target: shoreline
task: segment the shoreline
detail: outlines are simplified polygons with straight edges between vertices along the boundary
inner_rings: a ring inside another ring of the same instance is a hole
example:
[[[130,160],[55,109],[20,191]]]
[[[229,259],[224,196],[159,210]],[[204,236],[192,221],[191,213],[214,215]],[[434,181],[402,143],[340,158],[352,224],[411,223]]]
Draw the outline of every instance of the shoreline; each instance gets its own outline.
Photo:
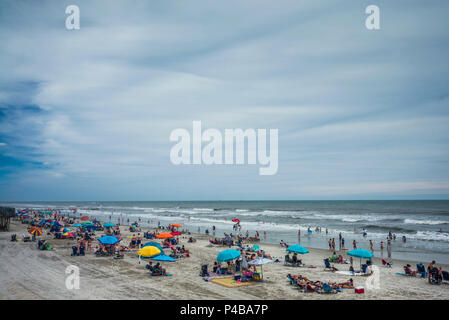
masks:
[[[180,237],[181,242],[191,253],[191,258],[184,258],[172,263],[162,263],[172,277],[150,277],[145,267],[146,260],[139,261],[135,253],[125,253],[125,258],[118,260],[111,257],[96,257],[91,252],[86,252],[86,256],[71,257],[71,246],[76,240],[56,240],[51,237],[48,241],[54,250],[48,251],[39,251],[35,242],[10,242],[10,234],[15,233],[19,235],[26,232],[26,226],[17,221],[12,221],[10,231],[0,233],[0,270],[2,275],[0,282],[2,289],[0,299],[139,299],[221,300],[237,299],[242,300],[327,299],[337,300],[372,299],[449,299],[449,287],[445,284],[436,286],[428,284],[426,279],[407,277],[394,274],[403,271],[402,267],[407,261],[393,259],[393,268],[384,268],[377,258],[373,258],[374,265],[378,266],[380,285],[380,289],[366,289],[365,282],[367,277],[353,276],[354,284],[365,287],[365,294],[355,294],[354,290],[348,289],[333,295],[300,292],[288,283],[287,274],[301,274],[313,280],[342,282],[348,280],[351,276],[324,271],[323,259],[330,255],[329,251],[321,249],[310,249],[310,253],[299,257],[307,264],[314,264],[318,268],[296,268],[285,266],[281,263],[271,263],[264,266],[264,281],[251,286],[234,288],[227,288],[211,282],[204,281],[199,275],[201,264],[208,264],[210,271],[218,253],[228,247],[209,245],[209,236],[191,233],[198,241],[194,243],[187,243],[187,234]],[[68,290],[65,285],[66,277],[66,266],[76,265],[80,271],[80,290]],[[274,257],[284,258],[285,249],[277,245],[260,242],[261,248]],[[125,226],[120,226],[122,236],[126,244],[130,233]],[[341,270],[348,270],[350,265],[336,265]],[[354,259],[354,268],[358,268],[358,259]],[[155,228],[142,228],[141,233]],[[449,270],[449,265],[442,265],[444,270]],[[96,232],[96,238],[100,237],[103,232]],[[143,243],[153,241],[145,239]],[[46,238],[46,230],[42,238]]]

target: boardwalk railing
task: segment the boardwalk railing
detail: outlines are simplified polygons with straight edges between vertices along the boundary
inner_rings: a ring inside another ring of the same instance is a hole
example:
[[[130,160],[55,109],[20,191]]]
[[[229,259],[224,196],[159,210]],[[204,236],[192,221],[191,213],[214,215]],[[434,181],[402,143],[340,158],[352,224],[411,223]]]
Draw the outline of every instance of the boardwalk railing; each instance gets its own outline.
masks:
[[[15,214],[15,208],[7,207],[0,207],[0,231],[8,231],[9,229],[10,218],[14,216]]]

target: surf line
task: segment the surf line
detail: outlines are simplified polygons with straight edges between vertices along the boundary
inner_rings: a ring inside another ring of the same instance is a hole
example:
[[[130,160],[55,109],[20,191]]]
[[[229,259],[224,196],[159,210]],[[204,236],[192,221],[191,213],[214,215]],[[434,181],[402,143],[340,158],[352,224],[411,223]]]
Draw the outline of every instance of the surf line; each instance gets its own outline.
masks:
[[[217,164],[233,165],[235,160],[235,164],[240,165],[245,164],[245,138],[247,142],[247,149],[246,156],[247,164],[252,165],[259,163],[259,175],[276,175],[278,168],[278,129],[269,129],[269,154],[267,154],[267,129],[248,129],[244,130],[240,129],[224,129],[224,140],[222,134],[218,129],[210,128],[202,132],[202,128],[201,121],[193,121],[192,130],[192,136],[188,130],[182,128],[174,129],[170,135],[170,141],[177,142],[170,150],[170,159],[173,165],[178,165],[183,164],[187,165],[194,164],[199,165],[203,164],[208,165]],[[203,142],[208,144],[203,147]]]

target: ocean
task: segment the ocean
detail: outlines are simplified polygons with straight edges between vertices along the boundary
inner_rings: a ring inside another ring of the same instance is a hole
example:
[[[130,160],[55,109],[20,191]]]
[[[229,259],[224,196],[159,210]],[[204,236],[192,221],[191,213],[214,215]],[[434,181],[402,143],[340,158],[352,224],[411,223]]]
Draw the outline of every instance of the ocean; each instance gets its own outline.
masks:
[[[385,242],[389,231],[397,235],[396,241],[392,241],[392,258],[426,262],[434,260],[440,263],[449,264],[449,201],[445,200],[399,200],[397,201],[206,201],[156,202],[152,201],[96,202],[25,202],[4,204],[21,208],[46,208],[59,209],[69,213],[72,208],[76,208],[79,214],[92,216],[104,221],[117,222],[120,217],[129,218],[130,222],[141,220],[142,226],[156,227],[158,222],[165,226],[171,223],[181,223],[184,229],[204,233],[207,228],[212,236],[212,226],[216,227],[215,236],[222,237],[224,232],[233,233],[233,218],[241,220],[243,234],[248,230],[251,235],[257,230],[261,236],[262,242],[279,243],[281,239],[289,244],[298,243],[298,228],[301,232],[300,244],[306,247],[327,249],[329,238],[335,238],[338,247],[338,238],[340,231],[345,241],[345,247],[352,250],[352,241],[356,240],[359,248],[369,249],[369,239],[374,243],[375,256],[381,257],[380,240]],[[367,229],[367,236],[363,237],[363,229]],[[402,243],[402,236],[406,236],[406,243]],[[316,227],[321,227],[322,232],[316,232]],[[385,248],[382,256],[387,257]],[[312,233],[306,232],[310,226]],[[327,227],[329,234],[324,233]]]

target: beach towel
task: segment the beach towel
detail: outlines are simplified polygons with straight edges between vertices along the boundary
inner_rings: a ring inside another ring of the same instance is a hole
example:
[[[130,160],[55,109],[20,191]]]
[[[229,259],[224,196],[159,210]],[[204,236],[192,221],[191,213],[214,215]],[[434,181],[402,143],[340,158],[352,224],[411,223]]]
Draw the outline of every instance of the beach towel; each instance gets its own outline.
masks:
[[[220,278],[216,278],[209,281],[220,285],[226,287],[231,288],[244,286],[253,285],[257,283],[255,282],[250,282],[252,281],[245,282],[235,281],[233,277],[224,277]]]

